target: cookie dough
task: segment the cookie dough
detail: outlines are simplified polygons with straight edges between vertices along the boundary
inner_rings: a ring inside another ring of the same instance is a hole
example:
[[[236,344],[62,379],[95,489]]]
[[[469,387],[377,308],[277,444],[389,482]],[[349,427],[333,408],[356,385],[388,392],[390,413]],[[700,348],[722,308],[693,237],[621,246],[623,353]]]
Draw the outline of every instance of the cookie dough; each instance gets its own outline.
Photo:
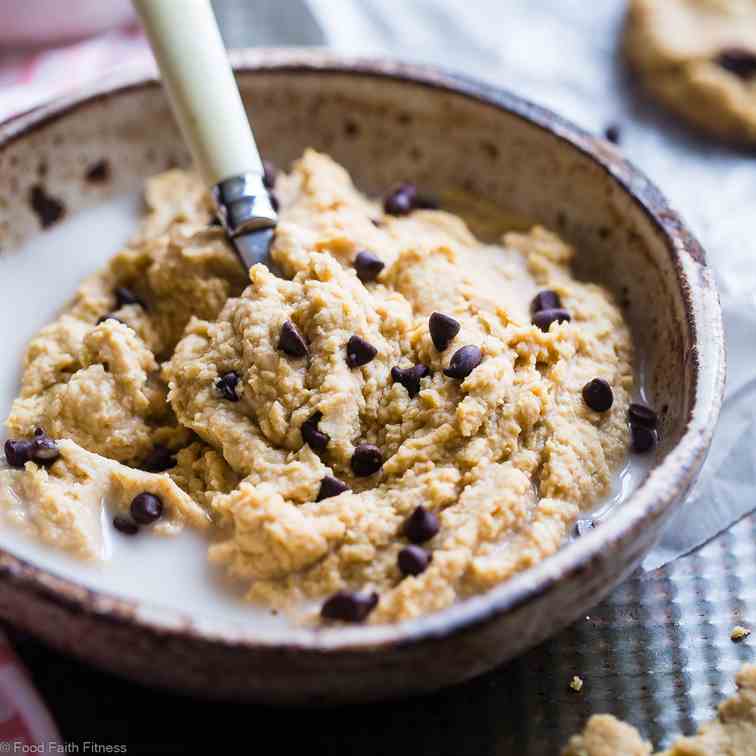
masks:
[[[633,382],[631,338],[620,311],[604,288],[574,279],[569,269],[574,250],[556,235],[539,227],[488,243],[476,239],[461,218],[444,210],[420,209],[394,216],[356,190],[345,170],[326,156],[309,150],[275,186],[282,207],[272,255],[283,278],[258,265],[246,275],[219,229],[210,225],[210,205],[195,177],[175,170],[151,180],[146,193],[149,215],[133,242],[102,271],[85,282],[66,311],[32,340],[25,356],[22,388],[6,424],[13,438],[29,438],[37,426],[59,441],[60,459],[48,467],[29,460],[23,470],[0,470],[0,505],[42,538],[86,557],[100,557],[99,508],[106,499],[113,512],[127,513],[136,490],[160,496],[166,511],[158,526],[171,533],[186,524],[209,531],[209,559],[247,587],[247,597],[312,622],[325,598],[332,598],[324,617],[392,622],[439,610],[500,583],[558,550],[577,515],[607,493],[628,449],[627,409]],[[583,388],[599,378],[612,406],[591,410]],[[533,319],[530,302],[551,307]]]
[[[736,695],[720,704],[717,718],[701,727],[697,735],[677,739],[670,749],[658,753],[657,756],[750,756],[756,752],[756,665],[748,664],[741,669],[736,678],[738,689]],[[597,715],[590,718],[583,733],[572,737],[566,748],[562,751],[563,756],[651,756],[652,748],[633,727],[609,715]]]
[[[756,0],[632,0],[626,28],[625,45],[627,56],[649,90],[667,105],[700,127],[727,140],[749,143],[756,143]]]

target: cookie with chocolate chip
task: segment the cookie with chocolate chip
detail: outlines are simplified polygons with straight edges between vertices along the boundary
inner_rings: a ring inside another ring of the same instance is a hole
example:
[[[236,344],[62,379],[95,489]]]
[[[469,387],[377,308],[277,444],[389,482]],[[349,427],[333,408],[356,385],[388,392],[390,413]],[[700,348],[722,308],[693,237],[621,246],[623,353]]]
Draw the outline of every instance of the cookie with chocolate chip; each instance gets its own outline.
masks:
[[[756,144],[756,4],[751,0],[632,0],[625,30],[625,48],[626,56],[648,90],[662,102],[695,125],[711,134],[732,142]]]

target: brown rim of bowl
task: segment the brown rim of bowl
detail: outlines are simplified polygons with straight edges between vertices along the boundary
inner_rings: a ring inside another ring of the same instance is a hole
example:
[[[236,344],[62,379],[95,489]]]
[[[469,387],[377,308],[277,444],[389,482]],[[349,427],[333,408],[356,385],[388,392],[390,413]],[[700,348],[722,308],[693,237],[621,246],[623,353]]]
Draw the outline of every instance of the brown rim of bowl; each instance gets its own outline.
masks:
[[[378,59],[353,58],[320,51],[275,49],[233,50],[230,57],[238,73],[318,75],[347,75],[397,81],[461,96],[515,116],[555,136],[565,145],[591,158],[623,188],[666,239],[684,301],[690,345],[687,357],[695,368],[686,432],[621,508],[597,529],[533,567],[485,593],[431,615],[393,625],[330,629],[299,628],[261,632],[245,627],[229,633],[231,622],[190,616],[179,611],[86,588],[72,580],[58,576],[0,549],[0,579],[77,614],[95,615],[102,620],[133,625],[154,634],[186,636],[232,646],[269,647],[284,651],[360,651],[408,645],[471,629],[552,590],[561,579],[586,571],[591,563],[611,553],[614,545],[642,529],[644,522],[669,515],[671,504],[688,490],[707,454],[724,393],[725,357],[721,311],[714,281],[702,248],[656,187],[611,145],[548,110],[497,87],[433,67]],[[152,68],[141,68],[108,83],[91,86],[37,110],[0,124],[0,148],[79,108],[136,89],[160,85]]]

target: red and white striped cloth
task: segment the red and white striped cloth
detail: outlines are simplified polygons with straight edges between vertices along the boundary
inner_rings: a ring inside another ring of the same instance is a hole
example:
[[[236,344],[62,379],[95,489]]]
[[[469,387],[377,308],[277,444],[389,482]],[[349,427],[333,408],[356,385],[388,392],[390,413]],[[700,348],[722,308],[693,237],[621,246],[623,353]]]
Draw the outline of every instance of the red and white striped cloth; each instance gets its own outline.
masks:
[[[54,48],[34,51],[21,51],[0,54],[0,122],[75,90],[84,84],[93,82],[129,66],[143,64],[152,58],[144,36],[138,26],[131,25],[120,29],[116,29],[78,43]]]
[[[42,746],[44,753],[56,751],[55,746],[63,742],[48,710],[33,686],[25,669],[9,644],[4,634],[0,633],[0,744],[15,743],[30,746]]]

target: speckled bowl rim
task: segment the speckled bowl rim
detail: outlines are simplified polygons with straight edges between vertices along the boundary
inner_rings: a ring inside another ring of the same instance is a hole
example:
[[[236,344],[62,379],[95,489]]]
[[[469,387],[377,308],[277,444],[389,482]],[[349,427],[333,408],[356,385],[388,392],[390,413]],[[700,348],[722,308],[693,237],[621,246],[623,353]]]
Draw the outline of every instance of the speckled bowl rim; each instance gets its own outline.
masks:
[[[433,67],[385,60],[342,56],[319,50],[256,49],[231,51],[232,62],[238,73],[317,75],[343,75],[390,80],[461,96],[521,119],[559,138],[565,145],[585,155],[607,172],[665,238],[682,294],[690,345],[687,357],[693,368],[692,402],[686,432],[630,498],[600,527],[537,565],[485,593],[428,616],[391,625],[344,628],[296,628],[266,632],[255,628],[253,623],[241,630],[224,627],[235,623],[216,618],[190,617],[179,611],[86,588],[73,580],[58,576],[0,548],[0,579],[13,581],[15,587],[74,612],[95,615],[98,620],[129,624],[144,631],[195,638],[231,646],[286,651],[362,651],[409,645],[470,630],[555,589],[561,580],[589,571],[593,563],[611,553],[614,545],[640,533],[646,521],[668,516],[695,479],[707,453],[719,413],[725,385],[725,357],[723,329],[718,295],[702,248],[657,188],[611,145],[544,108],[531,103],[503,89]],[[79,108],[100,100],[159,84],[153,69],[142,67],[0,125],[0,148]]]

